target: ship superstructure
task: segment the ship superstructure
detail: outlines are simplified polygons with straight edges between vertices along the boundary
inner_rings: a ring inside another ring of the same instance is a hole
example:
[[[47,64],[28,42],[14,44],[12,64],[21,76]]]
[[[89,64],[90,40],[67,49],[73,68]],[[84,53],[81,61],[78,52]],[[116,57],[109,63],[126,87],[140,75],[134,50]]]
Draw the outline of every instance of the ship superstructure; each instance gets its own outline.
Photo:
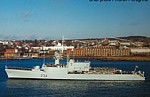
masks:
[[[81,62],[76,61],[73,59],[68,59],[66,64],[64,65],[59,63],[60,58],[61,58],[59,53],[57,51],[55,54],[55,64],[43,64],[41,68],[39,67],[41,66],[36,66],[31,69],[32,68],[22,68],[6,67],[5,69],[8,76],[8,78],[23,79],[47,79],[68,80],[145,80],[144,73],[145,72],[139,72],[141,71],[135,72],[136,71],[127,72],[120,70],[116,68],[110,68],[106,67],[102,68],[94,68],[90,67],[90,63],[89,61]]]

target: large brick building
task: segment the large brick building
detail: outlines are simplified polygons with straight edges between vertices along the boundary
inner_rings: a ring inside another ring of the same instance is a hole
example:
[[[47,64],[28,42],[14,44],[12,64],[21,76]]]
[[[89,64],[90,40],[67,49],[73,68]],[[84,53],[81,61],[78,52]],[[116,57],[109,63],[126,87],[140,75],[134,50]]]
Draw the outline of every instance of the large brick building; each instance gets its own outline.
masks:
[[[97,47],[93,47],[83,48],[79,48],[73,49],[75,50],[69,49],[67,50],[67,54],[72,55],[73,54],[75,56],[129,56],[130,54],[130,50],[128,49],[116,49],[115,47],[109,46],[99,46]]]

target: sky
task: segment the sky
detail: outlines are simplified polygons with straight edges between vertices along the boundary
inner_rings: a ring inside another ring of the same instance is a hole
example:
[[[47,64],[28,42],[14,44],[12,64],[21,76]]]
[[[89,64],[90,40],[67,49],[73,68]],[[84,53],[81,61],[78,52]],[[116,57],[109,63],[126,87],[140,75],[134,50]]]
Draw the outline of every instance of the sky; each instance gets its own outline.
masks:
[[[63,35],[67,39],[73,39],[96,38],[119,37],[132,36],[145,36],[150,37],[150,0],[146,1],[139,2],[135,1],[108,1],[99,2],[87,0],[0,0],[0,40],[8,40],[15,39],[13,40],[36,39],[61,39]]]

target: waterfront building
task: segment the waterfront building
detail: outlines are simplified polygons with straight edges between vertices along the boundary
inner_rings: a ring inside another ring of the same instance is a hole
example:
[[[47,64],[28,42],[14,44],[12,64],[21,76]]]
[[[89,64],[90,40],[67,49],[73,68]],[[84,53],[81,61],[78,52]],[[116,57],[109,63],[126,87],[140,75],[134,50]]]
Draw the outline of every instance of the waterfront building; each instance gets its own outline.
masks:
[[[39,53],[43,53],[45,50],[45,53],[49,51],[49,50],[53,50],[56,51],[57,50],[63,53],[63,51],[67,50],[68,49],[74,49],[74,46],[69,46],[63,45],[60,43],[56,44],[58,45],[52,46],[48,46],[36,47],[32,47],[30,48],[38,51],[39,49]]]
[[[94,57],[99,56],[129,56],[130,54],[130,49],[116,49],[115,47],[111,46],[98,46],[96,47],[79,48],[76,48],[72,51],[71,49],[67,49],[67,54],[72,55],[73,54],[75,56],[96,56]]]
[[[32,58],[38,58],[39,57],[39,53],[35,52],[27,52],[29,53],[24,53],[23,57]]]
[[[123,42],[119,42],[120,46],[131,46],[131,42],[125,42],[121,41]]]
[[[20,51],[19,53],[18,49],[12,48],[10,49],[6,49],[5,53],[4,51],[4,56],[8,58],[16,57],[20,57]]]
[[[141,54],[150,55],[150,48],[146,47],[142,47],[136,48],[138,47],[134,48],[129,48],[131,49],[131,53],[134,54]]]

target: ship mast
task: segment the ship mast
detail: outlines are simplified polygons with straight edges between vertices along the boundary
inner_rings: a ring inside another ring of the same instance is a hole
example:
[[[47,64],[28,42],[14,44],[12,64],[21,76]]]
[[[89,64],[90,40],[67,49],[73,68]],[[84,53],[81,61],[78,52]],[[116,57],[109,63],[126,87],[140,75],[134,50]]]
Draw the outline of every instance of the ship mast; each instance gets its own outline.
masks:
[[[55,61],[55,65],[60,64],[59,60],[61,59],[61,54],[60,53],[64,54],[63,53],[64,47],[63,41],[64,43],[64,36],[62,36],[62,43],[61,52],[57,51],[55,51],[55,58],[54,56]]]
[[[44,52],[43,61],[43,66],[45,66],[45,51],[44,46],[42,46],[43,54]]]
[[[64,49],[63,43],[64,41],[64,36],[62,36],[62,54]]]

